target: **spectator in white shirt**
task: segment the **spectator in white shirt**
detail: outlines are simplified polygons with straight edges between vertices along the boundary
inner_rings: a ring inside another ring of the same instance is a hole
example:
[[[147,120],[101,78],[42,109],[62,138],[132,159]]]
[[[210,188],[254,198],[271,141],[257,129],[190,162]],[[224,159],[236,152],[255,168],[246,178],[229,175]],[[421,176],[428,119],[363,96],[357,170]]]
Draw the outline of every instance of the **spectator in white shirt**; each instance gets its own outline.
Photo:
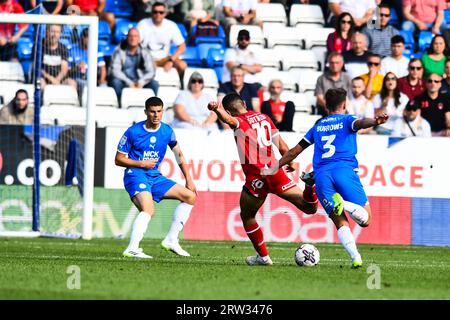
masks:
[[[143,48],[149,48],[156,65],[163,68],[168,71],[175,66],[181,78],[187,66],[186,62],[180,59],[180,57],[186,49],[185,41],[176,23],[165,18],[167,12],[165,4],[160,2],[155,2],[152,7],[151,18],[147,18],[142,20],[138,23],[137,28],[141,35],[141,44]],[[175,52],[171,55],[170,50],[171,44],[175,44],[177,47]]]
[[[375,109],[376,114],[383,112],[389,115],[389,118],[387,122],[383,124],[376,127],[375,129],[378,134],[384,134],[391,135],[394,128],[394,124],[397,119],[401,119],[403,116],[403,112],[405,108],[409,101],[408,97],[404,94],[400,92],[400,89],[398,83],[398,79],[393,72],[388,72],[384,78],[382,88],[380,93],[374,97],[373,102]]]
[[[207,93],[203,91],[204,85],[204,80],[202,76],[199,72],[193,72],[188,82],[188,86],[187,90],[181,91],[174,103],[174,119],[171,125],[175,128],[185,128],[189,129],[196,128],[207,130],[207,131],[218,130],[217,117],[215,113],[208,110],[207,106],[209,102],[215,99]]]
[[[402,55],[405,49],[405,42],[404,38],[400,35],[396,35],[391,38],[391,56],[386,57],[382,59],[381,65],[381,69],[380,74],[384,75],[388,72],[392,72],[399,78],[404,77],[408,75],[408,65],[410,59]]]
[[[226,51],[224,59],[224,63],[222,71],[222,83],[230,81],[230,72],[235,66],[239,66],[245,72],[244,81],[247,83],[253,83],[257,82],[255,74],[262,71],[262,65],[260,59],[257,54],[253,50],[249,48],[250,40],[250,35],[248,30],[243,29],[239,31],[237,39],[237,44],[235,48],[231,48]]]
[[[413,104],[407,104],[405,108],[403,117],[398,119],[395,121],[392,136],[399,137],[409,137],[413,136],[422,137],[432,137],[430,123],[422,117],[420,113],[420,109],[417,105]]]
[[[352,85],[351,90],[352,94],[347,104],[347,110],[348,114],[352,114],[357,116],[359,118],[374,118],[374,107],[371,101],[365,96],[365,92],[366,88],[364,81],[361,77],[357,77],[352,80]],[[358,131],[362,134],[374,133],[373,128],[369,128]]]

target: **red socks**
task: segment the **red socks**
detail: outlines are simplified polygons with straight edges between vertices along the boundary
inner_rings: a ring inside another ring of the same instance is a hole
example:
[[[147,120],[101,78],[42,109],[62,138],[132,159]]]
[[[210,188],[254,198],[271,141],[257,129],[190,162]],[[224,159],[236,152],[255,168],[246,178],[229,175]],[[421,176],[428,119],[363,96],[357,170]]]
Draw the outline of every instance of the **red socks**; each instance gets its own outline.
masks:
[[[316,203],[318,200],[316,193],[316,190],[315,185],[311,187],[312,186],[305,185],[305,188],[303,192],[303,197],[306,202],[311,203]]]
[[[256,222],[255,224],[254,224],[250,226],[244,226],[244,228],[255,249],[259,255],[259,256],[263,257],[268,256],[268,251],[264,242],[264,238],[263,233],[260,227]]]

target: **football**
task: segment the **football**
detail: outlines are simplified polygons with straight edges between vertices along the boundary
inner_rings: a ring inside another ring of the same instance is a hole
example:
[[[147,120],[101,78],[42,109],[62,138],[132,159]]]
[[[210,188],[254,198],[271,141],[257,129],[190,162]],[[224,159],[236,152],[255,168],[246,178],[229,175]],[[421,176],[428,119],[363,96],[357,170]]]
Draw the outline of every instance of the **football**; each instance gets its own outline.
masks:
[[[302,244],[295,252],[295,262],[300,266],[305,266],[310,267],[314,266],[318,264],[320,260],[320,253],[319,251],[314,245],[310,244]]]

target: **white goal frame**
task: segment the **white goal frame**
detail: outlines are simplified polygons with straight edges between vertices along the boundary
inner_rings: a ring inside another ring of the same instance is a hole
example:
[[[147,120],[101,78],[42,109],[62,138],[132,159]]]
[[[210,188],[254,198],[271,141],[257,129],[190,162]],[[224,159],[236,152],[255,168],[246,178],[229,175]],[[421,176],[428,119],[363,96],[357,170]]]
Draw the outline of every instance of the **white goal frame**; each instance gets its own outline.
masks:
[[[82,217],[82,238],[88,240],[92,238],[93,210],[94,182],[95,142],[95,123],[94,114],[95,102],[94,98],[97,80],[97,67],[89,67],[87,77],[87,90],[86,121],[84,156],[83,212]],[[89,28],[88,51],[88,66],[97,66],[98,44],[98,17],[94,16],[74,16],[52,15],[28,14],[0,14],[0,23],[11,23],[36,24],[85,25]],[[25,232],[19,232],[15,235],[22,236],[26,236]],[[14,235],[9,231],[8,236]]]

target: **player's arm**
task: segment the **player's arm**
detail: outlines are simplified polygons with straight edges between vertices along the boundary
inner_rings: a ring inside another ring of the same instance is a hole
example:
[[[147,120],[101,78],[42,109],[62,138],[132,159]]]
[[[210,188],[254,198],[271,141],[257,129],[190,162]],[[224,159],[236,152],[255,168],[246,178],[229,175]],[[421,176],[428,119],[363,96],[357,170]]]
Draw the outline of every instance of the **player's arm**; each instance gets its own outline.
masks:
[[[178,164],[185,178],[186,182],[186,188],[194,192],[196,192],[196,188],[191,176],[190,177],[189,169],[186,163],[186,160],[184,156],[178,143],[176,143],[175,146],[171,147],[172,151],[174,154]]]
[[[384,123],[388,120],[389,116],[385,113],[381,113],[374,118],[365,118],[359,119],[354,122],[353,128],[356,132],[357,131],[361,129],[365,129],[373,127]]]
[[[297,145],[290,149],[285,153],[279,161],[278,167],[280,168],[290,163],[302,153],[305,149],[311,145],[306,139],[302,139]]]
[[[289,148],[285,141],[282,138],[278,131],[273,135],[272,140],[274,145],[278,148],[280,153],[282,156],[288,152],[289,150]],[[289,162],[288,165],[287,171],[290,172],[295,171],[295,169],[293,166],[293,162]]]
[[[214,101],[211,101],[208,105],[208,109],[216,113],[219,119],[223,122],[230,126],[232,129],[236,129],[239,125],[239,123],[237,119],[232,116],[226,111],[225,110],[222,105]]]
[[[128,168],[132,167],[136,168],[151,169],[156,165],[157,161],[156,159],[140,160],[135,160],[128,158],[128,155],[124,153],[118,151],[116,152],[115,161],[115,165]]]

